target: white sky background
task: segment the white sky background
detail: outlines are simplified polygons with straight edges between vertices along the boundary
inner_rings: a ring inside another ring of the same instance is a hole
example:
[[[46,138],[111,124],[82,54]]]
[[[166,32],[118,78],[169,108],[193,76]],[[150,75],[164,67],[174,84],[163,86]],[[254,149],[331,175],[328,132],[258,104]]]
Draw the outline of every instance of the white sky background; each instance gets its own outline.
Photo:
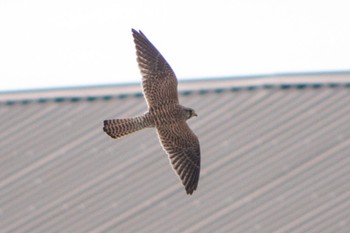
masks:
[[[141,78],[137,65],[134,45],[130,28],[141,29],[168,61],[176,73],[179,80],[199,78],[262,74],[267,73],[346,70],[350,69],[350,0],[295,0],[291,1],[275,0],[235,0],[197,1],[182,0],[172,1],[150,0],[127,1],[107,0],[62,0],[58,1],[38,0],[0,0],[0,90],[12,90],[53,87],[140,82]]]

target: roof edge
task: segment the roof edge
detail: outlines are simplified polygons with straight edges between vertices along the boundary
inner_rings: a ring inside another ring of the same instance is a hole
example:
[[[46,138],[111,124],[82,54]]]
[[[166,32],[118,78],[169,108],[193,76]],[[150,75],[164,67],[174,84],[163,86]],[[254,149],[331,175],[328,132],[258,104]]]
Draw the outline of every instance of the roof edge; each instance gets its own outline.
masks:
[[[350,85],[350,71],[338,72],[297,73],[273,74],[244,76],[237,77],[207,78],[192,80],[179,81],[179,91],[182,93],[186,93],[196,91],[205,91],[231,88],[240,89],[254,89],[257,87],[265,87],[278,86],[282,87],[299,85],[315,85],[319,86],[327,84],[328,85],[336,85],[343,84]],[[130,83],[132,84],[99,85],[95,86],[73,87],[45,89],[20,91],[0,92],[0,102],[18,102],[37,100],[41,100],[44,102],[49,99],[63,99],[67,98],[74,99],[89,98],[87,99],[103,98],[108,99],[113,96],[121,96],[132,95],[141,96],[142,90],[140,83]]]

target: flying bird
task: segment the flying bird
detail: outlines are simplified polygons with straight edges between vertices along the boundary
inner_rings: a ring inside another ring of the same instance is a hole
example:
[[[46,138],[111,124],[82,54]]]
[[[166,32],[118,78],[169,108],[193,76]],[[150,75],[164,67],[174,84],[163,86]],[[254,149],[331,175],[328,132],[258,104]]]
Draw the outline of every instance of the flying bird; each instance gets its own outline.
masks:
[[[139,116],[122,119],[105,120],[103,130],[110,136],[115,139],[122,137],[139,130],[152,127],[156,129],[160,143],[170,159],[173,168],[176,172],[184,185],[187,194],[192,194],[197,187],[200,174],[200,145],[197,137],[186,123],[187,120],[197,115],[193,109],[180,105],[178,97],[177,86],[178,84],[176,76],[171,67],[156,48],[141,31],[131,30],[136,48],[137,60],[142,76],[142,85],[144,96],[148,106],[148,111]]]

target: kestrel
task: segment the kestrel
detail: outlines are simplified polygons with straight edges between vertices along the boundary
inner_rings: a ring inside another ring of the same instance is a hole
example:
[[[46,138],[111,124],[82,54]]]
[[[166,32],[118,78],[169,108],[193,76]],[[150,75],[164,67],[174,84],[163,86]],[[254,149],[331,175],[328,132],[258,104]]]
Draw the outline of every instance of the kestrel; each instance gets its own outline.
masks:
[[[193,109],[185,107],[179,104],[177,88],[177,78],[171,67],[156,48],[141,31],[138,32],[132,28],[132,32],[136,48],[137,60],[142,76],[142,83],[143,91],[148,107],[148,111],[141,115],[131,118],[121,119],[105,120],[103,130],[110,136],[115,139],[119,138],[139,130],[152,127],[156,128],[161,145],[168,156],[174,169],[180,178],[186,190],[187,194],[192,194],[197,187],[200,173],[200,146],[198,138],[189,127],[185,121],[197,115]]]

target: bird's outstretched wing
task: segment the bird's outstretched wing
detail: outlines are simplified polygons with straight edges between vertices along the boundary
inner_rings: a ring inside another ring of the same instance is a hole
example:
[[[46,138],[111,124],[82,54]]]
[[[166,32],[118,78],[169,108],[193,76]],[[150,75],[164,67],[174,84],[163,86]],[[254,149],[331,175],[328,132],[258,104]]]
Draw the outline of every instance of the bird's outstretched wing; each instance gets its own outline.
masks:
[[[167,62],[156,48],[146,37],[141,31],[137,32],[136,30],[132,29],[134,41],[136,48],[137,60],[141,73],[143,77],[142,81],[143,91],[149,108],[153,108],[158,105],[169,104],[178,104],[177,83],[177,79],[175,74]]]
[[[200,173],[200,147],[198,139],[196,135],[194,134],[185,121],[183,121],[157,127],[158,135],[163,148],[169,156],[169,158],[175,171],[176,171],[185,187],[187,194],[192,194],[197,187]]]

